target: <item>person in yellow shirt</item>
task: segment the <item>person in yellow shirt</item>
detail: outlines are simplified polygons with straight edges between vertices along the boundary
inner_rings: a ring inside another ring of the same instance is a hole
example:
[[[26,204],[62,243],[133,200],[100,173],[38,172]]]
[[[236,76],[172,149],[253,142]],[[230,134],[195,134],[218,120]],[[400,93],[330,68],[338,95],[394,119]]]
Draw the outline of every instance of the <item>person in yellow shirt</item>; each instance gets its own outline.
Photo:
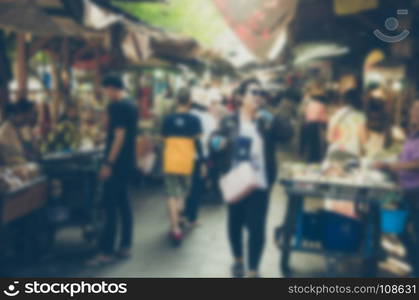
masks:
[[[183,235],[181,227],[181,214],[184,208],[184,201],[189,192],[195,159],[197,155],[199,160],[202,156],[202,152],[199,137],[202,132],[202,128],[200,120],[190,112],[191,98],[191,92],[187,89],[181,89],[178,94],[177,99],[177,106],[176,110],[173,114],[169,114],[164,120],[162,128],[162,135],[164,139],[163,163],[164,167],[165,181],[168,198],[168,203],[171,225],[170,238],[175,246],[179,245],[182,241]]]

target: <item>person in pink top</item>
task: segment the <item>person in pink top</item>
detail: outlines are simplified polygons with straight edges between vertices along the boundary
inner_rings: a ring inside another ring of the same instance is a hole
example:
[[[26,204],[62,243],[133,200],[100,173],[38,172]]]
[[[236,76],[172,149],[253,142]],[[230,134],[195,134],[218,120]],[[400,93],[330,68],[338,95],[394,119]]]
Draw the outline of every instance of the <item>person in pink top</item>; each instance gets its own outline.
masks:
[[[307,104],[304,111],[305,119],[305,123],[303,124],[302,135],[302,156],[310,163],[316,163],[322,161],[324,153],[325,145],[324,133],[328,121],[327,108],[326,104],[327,100],[326,96],[320,94],[316,95],[313,95]]]

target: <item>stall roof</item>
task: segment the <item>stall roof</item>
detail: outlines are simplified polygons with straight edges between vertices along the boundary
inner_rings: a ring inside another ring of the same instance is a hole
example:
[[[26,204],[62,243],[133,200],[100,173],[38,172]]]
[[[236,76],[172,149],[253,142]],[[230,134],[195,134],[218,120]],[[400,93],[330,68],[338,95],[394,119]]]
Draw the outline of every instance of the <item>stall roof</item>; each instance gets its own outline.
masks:
[[[113,20],[105,25],[109,25],[120,20],[128,20],[142,26],[152,27],[142,21],[136,17],[120,9],[111,3],[119,1],[97,0],[0,0],[0,28],[20,32],[25,32],[45,36],[79,36],[88,33],[93,33],[107,26],[100,26],[104,20],[97,20],[98,24],[93,23],[87,24],[85,21],[86,7],[95,6],[103,13],[102,18],[106,17]],[[134,0],[138,2],[145,2],[153,0]],[[152,29],[159,31],[158,27]]]
[[[20,0],[0,0],[0,28],[12,31],[31,33],[40,36],[82,36],[96,34],[94,31],[82,25],[77,19],[76,10],[81,7],[77,7],[76,1],[71,2],[58,0],[40,0],[36,1]],[[69,3],[73,4],[67,5]]]
[[[91,0],[91,1],[105,9],[111,11],[116,14],[120,15],[132,21],[136,22],[141,21],[136,17],[128,13],[124,10],[119,8],[119,7],[114,5],[114,3],[118,3],[118,2],[122,3],[133,2],[139,2],[137,3],[144,2],[166,2],[166,0]]]
[[[86,2],[84,19],[84,23],[90,27],[100,30],[117,23],[122,25],[125,33],[122,42],[122,47],[125,54],[132,62],[143,65],[144,60],[149,61],[150,57],[161,58],[171,61],[175,61],[190,62],[195,60],[200,47],[197,41],[189,37],[168,33],[160,28],[152,26],[132,17],[125,18],[118,8],[108,4],[102,5],[108,1],[94,0]]]
[[[76,37],[90,39],[93,35],[102,38],[107,37],[107,48],[111,48],[110,29],[113,25],[119,24],[123,29],[123,34],[121,42],[123,54],[133,63],[140,66],[153,64],[162,65],[162,59],[169,62],[179,62],[195,64],[200,61],[201,48],[197,41],[188,37],[168,33],[161,29],[150,25],[133,16],[114,5],[118,1],[123,2],[124,0],[117,0],[113,1],[101,0],[0,0],[0,28],[11,31],[29,33],[39,37]],[[149,2],[154,0],[125,0],[124,1]]]

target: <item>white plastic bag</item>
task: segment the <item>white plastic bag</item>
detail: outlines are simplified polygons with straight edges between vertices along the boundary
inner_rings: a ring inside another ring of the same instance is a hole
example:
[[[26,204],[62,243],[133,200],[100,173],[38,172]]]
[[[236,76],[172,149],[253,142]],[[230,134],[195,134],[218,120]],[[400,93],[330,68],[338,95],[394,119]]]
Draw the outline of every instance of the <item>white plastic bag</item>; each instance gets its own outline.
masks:
[[[258,188],[260,184],[255,171],[252,166],[250,162],[243,162],[238,165],[220,179],[220,182],[219,182],[224,201],[229,204],[235,203],[239,201],[248,195],[254,190]]]
[[[137,166],[140,171],[144,174],[147,175],[151,173],[153,169],[156,162],[156,153],[153,151],[150,152],[146,154],[137,161]]]

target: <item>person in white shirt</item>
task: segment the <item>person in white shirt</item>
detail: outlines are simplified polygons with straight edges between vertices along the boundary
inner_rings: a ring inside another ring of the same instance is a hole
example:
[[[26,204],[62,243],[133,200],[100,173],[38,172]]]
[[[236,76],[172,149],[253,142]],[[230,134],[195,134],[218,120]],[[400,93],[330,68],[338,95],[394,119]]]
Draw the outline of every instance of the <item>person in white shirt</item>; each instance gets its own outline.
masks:
[[[332,155],[337,152],[343,152],[358,157],[362,156],[364,152],[364,146],[366,142],[366,119],[365,114],[361,111],[362,105],[362,96],[360,92],[354,89],[353,89],[346,92],[344,96],[345,105],[341,108],[331,117],[328,128],[327,137],[329,143],[328,156]]]
[[[288,140],[292,135],[292,129],[263,108],[263,94],[262,87],[259,81],[255,79],[250,79],[241,83],[237,92],[240,99],[240,107],[239,111],[222,120],[219,127],[211,139],[211,149],[219,155],[220,159],[221,173],[227,175],[242,163],[250,163],[256,179],[256,188],[237,201],[228,205],[228,235],[234,261],[231,271],[233,277],[245,277],[243,238],[244,229],[247,229],[249,235],[247,245],[248,249],[247,254],[248,265],[247,277],[259,277],[258,270],[263,252],[265,240],[265,230],[269,199],[269,194],[276,177],[275,141]]]

